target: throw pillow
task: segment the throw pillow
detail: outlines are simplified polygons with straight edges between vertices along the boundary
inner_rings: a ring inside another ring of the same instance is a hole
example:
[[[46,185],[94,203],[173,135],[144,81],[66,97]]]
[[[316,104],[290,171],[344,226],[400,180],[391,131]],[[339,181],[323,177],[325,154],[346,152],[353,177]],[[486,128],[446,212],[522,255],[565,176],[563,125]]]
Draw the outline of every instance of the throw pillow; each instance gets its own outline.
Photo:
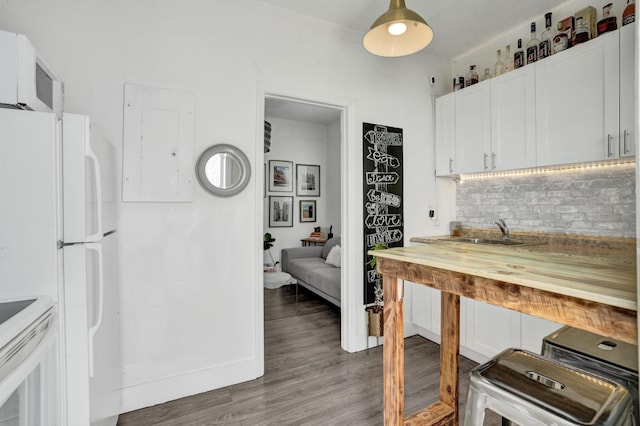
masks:
[[[341,266],[341,248],[339,245],[335,245],[330,251],[327,256],[325,263],[340,268]]]

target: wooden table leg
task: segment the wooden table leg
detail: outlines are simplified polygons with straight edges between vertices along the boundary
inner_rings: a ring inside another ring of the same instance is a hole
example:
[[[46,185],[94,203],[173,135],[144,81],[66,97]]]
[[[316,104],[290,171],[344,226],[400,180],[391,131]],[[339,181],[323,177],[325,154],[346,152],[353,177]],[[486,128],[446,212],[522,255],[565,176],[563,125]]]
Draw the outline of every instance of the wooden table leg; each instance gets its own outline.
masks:
[[[403,281],[393,276],[383,275],[384,303],[384,336],[383,359],[384,385],[384,424],[388,426],[399,426],[403,424],[404,418],[404,340]]]
[[[453,425],[457,426],[459,423],[458,408],[458,378],[459,356],[460,334],[460,297],[450,293],[442,292],[441,299],[441,340],[440,359],[441,363],[440,368],[440,402],[445,404],[453,409],[454,413],[453,420]]]

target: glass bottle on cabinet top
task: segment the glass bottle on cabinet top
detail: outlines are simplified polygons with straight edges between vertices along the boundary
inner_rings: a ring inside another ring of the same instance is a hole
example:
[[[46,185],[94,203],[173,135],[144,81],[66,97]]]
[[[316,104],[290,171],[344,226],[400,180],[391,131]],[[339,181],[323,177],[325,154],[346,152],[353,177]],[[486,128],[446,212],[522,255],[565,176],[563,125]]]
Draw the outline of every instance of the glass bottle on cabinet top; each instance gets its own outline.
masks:
[[[514,69],[520,68],[521,67],[525,65],[525,57],[524,53],[522,49],[522,39],[518,39],[517,46],[517,50],[514,55]]]
[[[575,34],[573,42],[574,45],[585,42],[589,40],[589,32],[588,23],[582,16],[578,16],[576,20],[576,25]]]
[[[485,71],[482,77],[481,81],[485,81],[491,79],[492,77],[491,73],[489,72],[489,68],[485,68]]]
[[[627,5],[624,10],[622,17],[622,24],[623,26],[631,23],[635,21],[635,4],[634,0],[627,0]]]
[[[496,57],[496,62],[494,66],[494,68],[495,76],[499,76],[505,72],[504,67],[504,61],[503,63],[502,57],[501,50],[497,50]]]
[[[504,66],[503,70],[505,74],[506,73],[514,69],[513,61],[513,57],[511,55],[510,45],[505,46],[505,57],[503,62]]]
[[[478,77],[478,73],[475,71],[476,65],[470,65],[469,67],[469,71],[466,76],[466,87],[470,86],[474,84],[478,83],[479,79]]]
[[[539,41],[536,36],[536,23],[532,21],[531,26],[531,38],[526,47],[526,64],[535,63],[538,59]]]
[[[550,12],[545,14],[545,31],[541,35],[541,40],[539,45],[539,49],[538,53],[539,57],[538,59],[542,59],[549,56],[553,54],[553,41],[556,34],[555,29],[552,28],[552,13]]]
[[[567,49],[569,46],[569,40],[568,36],[566,32],[562,31],[562,24],[559,22],[557,25],[558,32],[555,36],[553,40],[553,52],[554,54]]]
[[[597,34],[600,35],[607,32],[613,31],[617,29],[617,20],[615,16],[610,16],[611,6],[612,8],[612,3],[609,3],[603,7],[603,18],[597,24]]]

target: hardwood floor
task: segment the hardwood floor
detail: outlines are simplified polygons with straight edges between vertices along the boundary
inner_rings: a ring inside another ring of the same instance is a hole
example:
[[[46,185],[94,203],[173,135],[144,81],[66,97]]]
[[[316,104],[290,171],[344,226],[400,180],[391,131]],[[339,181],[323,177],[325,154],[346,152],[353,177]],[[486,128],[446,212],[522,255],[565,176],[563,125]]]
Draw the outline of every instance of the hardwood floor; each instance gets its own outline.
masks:
[[[120,415],[118,426],[177,425],[184,426],[225,425],[383,425],[382,364],[382,346],[353,354],[343,351],[340,346],[340,310],[301,288],[297,307],[295,301],[295,285],[273,290],[265,289],[265,375],[258,379]],[[434,402],[438,396],[439,360],[439,346],[421,337],[415,336],[405,340],[405,411],[410,414]],[[468,384],[468,371],[477,364],[461,357],[460,391],[462,412]],[[497,419],[488,418],[485,424],[500,425]]]

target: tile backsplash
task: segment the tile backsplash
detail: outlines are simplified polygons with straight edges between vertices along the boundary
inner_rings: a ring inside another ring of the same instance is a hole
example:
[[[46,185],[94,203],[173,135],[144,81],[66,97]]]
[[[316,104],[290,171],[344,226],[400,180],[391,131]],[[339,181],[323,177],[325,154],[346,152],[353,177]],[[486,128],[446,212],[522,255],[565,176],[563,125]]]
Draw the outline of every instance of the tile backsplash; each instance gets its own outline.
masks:
[[[457,184],[456,197],[456,217],[465,227],[486,228],[496,227],[492,223],[499,217],[505,219],[511,229],[520,231],[624,237],[636,237],[636,227],[635,166],[631,164],[613,167],[601,167],[558,171],[547,174],[519,175],[466,180]]]

